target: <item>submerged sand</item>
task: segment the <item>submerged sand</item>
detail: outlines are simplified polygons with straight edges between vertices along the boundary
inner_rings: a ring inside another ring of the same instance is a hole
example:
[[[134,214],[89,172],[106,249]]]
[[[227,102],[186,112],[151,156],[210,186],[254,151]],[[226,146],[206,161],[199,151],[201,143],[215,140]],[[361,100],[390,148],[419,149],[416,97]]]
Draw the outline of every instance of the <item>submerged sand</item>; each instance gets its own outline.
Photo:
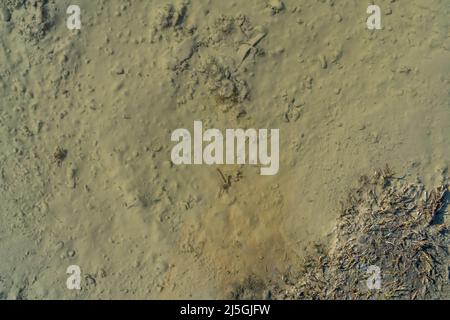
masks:
[[[421,183],[429,190],[448,183],[450,120],[450,8],[447,0],[376,1],[382,9],[383,30],[366,30],[367,3],[359,0],[318,1],[164,1],[80,0],[83,27],[78,32],[66,29],[66,10],[71,1],[9,0],[0,3],[0,278],[0,299],[218,298],[239,297],[243,286],[254,287],[259,296],[269,298],[267,288],[302,270],[304,257],[312,254],[317,243],[329,249],[334,245],[341,202],[362,176],[388,164],[407,182]],[[260,176],[258,166],[174,166],[171,162],[171,132],[178,128],[191,128],[196,119],[209,128],[280,128],[280,172],[274,176]],[[82,290],[68,290],[66,268],[71,265],[81,266]]]

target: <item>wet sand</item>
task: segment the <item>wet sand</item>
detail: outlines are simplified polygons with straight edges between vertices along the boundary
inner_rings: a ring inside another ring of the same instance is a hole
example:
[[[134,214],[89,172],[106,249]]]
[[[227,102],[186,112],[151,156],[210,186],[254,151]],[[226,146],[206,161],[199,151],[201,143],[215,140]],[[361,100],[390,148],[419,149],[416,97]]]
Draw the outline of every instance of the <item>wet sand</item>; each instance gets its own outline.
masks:
[[[383,29],[370,31],[366,28],[367,4],[358,0],[324,1],[94,1],[80,0],[82,30],[68,30],[66,9],[71,1],[5,1],[1,3],[0,40],[0,277],[0,299],[109,299],[232,298],[243,284],[257,287],[263,296],[267,286],[281,282],[284,275],[297,272],[316,244],[332,248],[341,200],[358,184],[359,177],[387,164],[408,182],[422,182],[429,190],[448,182],[450,121],[450,61],[449,6],[446,0],[377,1],[382,10]],[[275,176],[260,176],[258,165],[174,166],[171,162],[171,133],[178,128],[191,128],[197,119],[207,128],[280,128],[280,170]],[[71,265],[79,265],[82,272],[82,290],[68,290],[66,268]]]

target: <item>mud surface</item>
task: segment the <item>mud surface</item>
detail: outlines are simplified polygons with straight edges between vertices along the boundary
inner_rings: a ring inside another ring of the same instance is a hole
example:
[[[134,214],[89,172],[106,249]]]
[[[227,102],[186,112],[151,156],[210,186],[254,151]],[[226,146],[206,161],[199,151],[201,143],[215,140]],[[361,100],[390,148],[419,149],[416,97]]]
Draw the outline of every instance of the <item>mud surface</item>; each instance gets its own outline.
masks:
[[[328,255],[336,246],[342,201],[358,183],[360,177],[388,164],[406,183],[421,184],[428,192],[448,183],[450,120],[450,9],[448,0],[375,1],[382,9],[383,30],[369,31],[366,26],[367,3],[359,0],[207,1],[80,0],[82,27],[79,31],[66,28],[68,0],[2,0],[0,9],[0,299],[216,298],[271,298],[278,287],[279,298],[302,298],[300,283],[285,283],[300,278],[306,257]],[[207,128],[280,128],[280,172],[273,176],[260,176],[258,166],[245,165],[213,166],[174,166],[171,162],[171,133],[178,128],[192,129],[194,120],[201,120]],[[66,269],[69,265],[78,265],[82,272],[82,290],[68,290]],[[414,289],[419,291],[415,297],[436,297],[417,284],[398,297],[411,299]],[[442,245],[441,239],[426,233],[434,241]],[[320,254],[314,248],[318,245],[325,249]],[[381,265],[390,269],[390,260]]]

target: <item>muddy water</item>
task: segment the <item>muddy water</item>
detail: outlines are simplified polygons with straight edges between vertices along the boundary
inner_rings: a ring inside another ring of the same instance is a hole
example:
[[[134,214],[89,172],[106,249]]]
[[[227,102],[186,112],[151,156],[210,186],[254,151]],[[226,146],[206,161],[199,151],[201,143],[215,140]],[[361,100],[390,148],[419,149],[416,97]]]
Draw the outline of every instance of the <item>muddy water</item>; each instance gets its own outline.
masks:
[[[425,7],[418,1],[381,1],[383,30],[367,31],[366,5],[357,0],[329,1],[267,1],[226,2],[114,1],[80,1],[82,28],[78,32],[66,29],[68,1],[36,1],[37,5],[14,6],[14,1],[7,1],[1,26],[1,138],[0,212],[2,216],[0,257],[1,298],[227,298],[239,284],[251,276],[265,283],[280,281],[284,273],[297,270],[303,256],[316,242],[331,246],[339,202],[361,175],[387,164],[410,181],[419,179],[432,187],[448,176],[450,120],[449,105],[449,8],[446,0],[433,0]],[[192,128],[194,120],[203,121],[206,128],[280,128],[280,172],[274,176],[260,176],[258,166],[174,166],[171,162],[171,133],[178,128]],[[81,292],[65,288],[67,266],[79,265],[84,279]],[[68,152],[63,159],[54,159],[58,147]],[[229,181],[225,187],[219,168]]]

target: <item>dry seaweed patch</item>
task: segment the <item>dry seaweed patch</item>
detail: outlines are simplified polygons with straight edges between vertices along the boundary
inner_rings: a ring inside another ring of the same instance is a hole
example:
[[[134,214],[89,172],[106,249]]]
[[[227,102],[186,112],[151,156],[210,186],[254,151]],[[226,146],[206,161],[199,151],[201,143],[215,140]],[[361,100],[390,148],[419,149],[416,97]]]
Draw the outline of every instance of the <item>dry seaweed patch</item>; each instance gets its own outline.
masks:
[[[407,184],[402,180],[394,177],[390,169],[386,168],[377,172],[373,177],[362,176],[359,188],[351,192],[347,200],[343,203],[336,233],[337,241],[333,250],[327,254],[320,246],[316,256],[306,259],[301,275],[290,285],[288,290],[279,291],[275,298],[284,299],[433,299],[442,297],[444,288],[448,281],[448,257],[447,238],[448,230],[442,219],[447,204],[446,195],[448,191],[448,185],[441,186],[428,194],[422,184]],[[381,288],[377,290],[369,290],[367,283],[368,277],[372,275],[367,272],[370,266],[378,266],[381,271]]]

